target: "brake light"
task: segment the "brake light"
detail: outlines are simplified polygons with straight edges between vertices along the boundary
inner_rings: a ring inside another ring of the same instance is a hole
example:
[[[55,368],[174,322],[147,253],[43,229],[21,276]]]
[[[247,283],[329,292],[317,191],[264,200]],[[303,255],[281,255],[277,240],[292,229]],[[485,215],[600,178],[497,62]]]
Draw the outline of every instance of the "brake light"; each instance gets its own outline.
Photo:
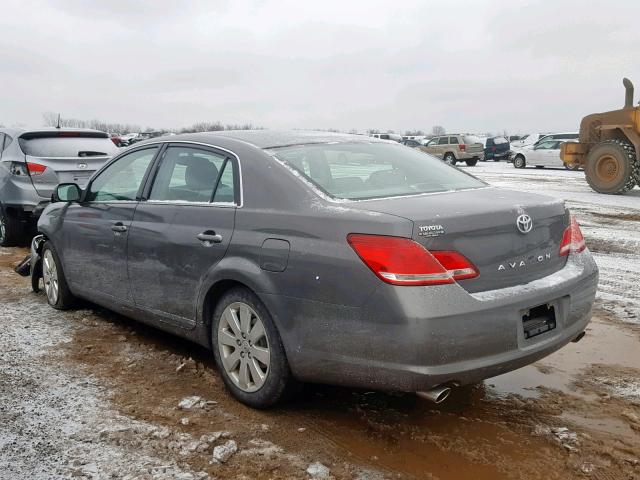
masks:
[[[81,133],[77,132],[59,132],[58,135],[60,137],[79,137]]]
[[[37,164],[38,163],[27,162],[27,167],[28,171],[31,176],[35,176],[42,175],[46,169],[47,167],[43,165]]]
[[[410,285],[419,286],[428,285],[451,284],[455,281],[478,276],[478,272],[474,265],[458,252],[440,251],[430,252],[415,241],[406,238],[363,234],[349,234],[346,240],[365,264],[383,281],[395,285]]]
[[[459,144],[459,147],[460,151],[466,151],[466,144]]]
[[[586,244],[579,225],[573,214],[570,218],[570,224],[564,231],[560,247],[559,254],[561,256],[565,256],[571,253],[579,253],[586,249]]]
[[[491,146],[491,151],[494,152],[496,152],[497,148],[498,147],[493,146],[492,148]]]

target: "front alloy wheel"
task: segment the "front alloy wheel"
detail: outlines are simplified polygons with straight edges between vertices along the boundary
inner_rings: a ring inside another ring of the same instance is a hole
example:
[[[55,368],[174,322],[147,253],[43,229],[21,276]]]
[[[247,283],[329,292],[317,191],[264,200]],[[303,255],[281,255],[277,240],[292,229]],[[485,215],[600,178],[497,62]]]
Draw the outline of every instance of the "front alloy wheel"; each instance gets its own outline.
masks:
[[[43,282],[47,299],[50,305],[56,305],[59,297],[59,282],[56,264],[51,250],[47,249],[44,253],[42,264]]]
[[[236,387],[245,392],[255,392],[263,386],[269,374],[269,368],[271,361],[271,355],[264,325],[260,317],[248,304],[236,302],[229,305],[224,311],[218,329],[218,345],[220,356],[226,373]]]

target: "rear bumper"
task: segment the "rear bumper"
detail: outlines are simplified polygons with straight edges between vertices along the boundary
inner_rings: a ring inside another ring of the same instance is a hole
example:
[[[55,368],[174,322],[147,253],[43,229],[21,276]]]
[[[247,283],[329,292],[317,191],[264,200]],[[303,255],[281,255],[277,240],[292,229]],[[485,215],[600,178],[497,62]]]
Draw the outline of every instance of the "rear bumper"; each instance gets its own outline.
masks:
[[[281,331],[293,373],[297,377],[306,381],[370,388],[409,391],[425,390],[441,384],[471,384],[527,365],[557,350],[578,336],[589,322],[598,279],[598,270],[590,254],[586,252],[570,258],[563,270],[525,285],[471,295],[457,284],[428,287],[396,287],[383,284],[362,307],[347,307],[272,296],[265,300],[270,309],[277,309],[277,317],[290,319]],[[555,329],[529,339],[524,338],[522,316],[529,308],[546,304],[554,305],[558,323]]]

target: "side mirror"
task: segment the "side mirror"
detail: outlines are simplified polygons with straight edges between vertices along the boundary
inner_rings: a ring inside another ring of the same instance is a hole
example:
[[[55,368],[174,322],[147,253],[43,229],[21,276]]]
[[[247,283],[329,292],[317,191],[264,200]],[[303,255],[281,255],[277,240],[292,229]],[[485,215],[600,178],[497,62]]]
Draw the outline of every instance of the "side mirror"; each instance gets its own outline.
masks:
[[[79,201],[81,196],[81,189],[77,184],[73,183],[64,183],[58,185],[55,190],[53,194],[53,202],[72,202]]]

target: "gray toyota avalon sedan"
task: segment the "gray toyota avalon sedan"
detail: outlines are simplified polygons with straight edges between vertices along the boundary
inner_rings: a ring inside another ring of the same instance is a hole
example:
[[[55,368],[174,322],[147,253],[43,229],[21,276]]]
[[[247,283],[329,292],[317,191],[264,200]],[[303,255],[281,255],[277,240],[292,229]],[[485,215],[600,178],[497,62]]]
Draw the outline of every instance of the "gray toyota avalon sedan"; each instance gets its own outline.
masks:
[[[418,392],[437,402],[445,398],[452,387],[469,384],[522,367],[581,337],[590,318],[599,272],[584,242],[580,229],[562,201],[534,194],[497,189],[429,155],[402,145],[360,136],[298,131],[278,132],[265,130],[178,135],[139,143],[117,156],[94,175],[83,190],[74,184],[60,184],[38,223],[40,235],[33,240],[30,264],[35,287],[41,276],[50,306],[69,309],[79,297],[210,347],[227,387],[236,398],[253,407],[268,407],[288,393],[297,382],[318,382],[360,387]]]

